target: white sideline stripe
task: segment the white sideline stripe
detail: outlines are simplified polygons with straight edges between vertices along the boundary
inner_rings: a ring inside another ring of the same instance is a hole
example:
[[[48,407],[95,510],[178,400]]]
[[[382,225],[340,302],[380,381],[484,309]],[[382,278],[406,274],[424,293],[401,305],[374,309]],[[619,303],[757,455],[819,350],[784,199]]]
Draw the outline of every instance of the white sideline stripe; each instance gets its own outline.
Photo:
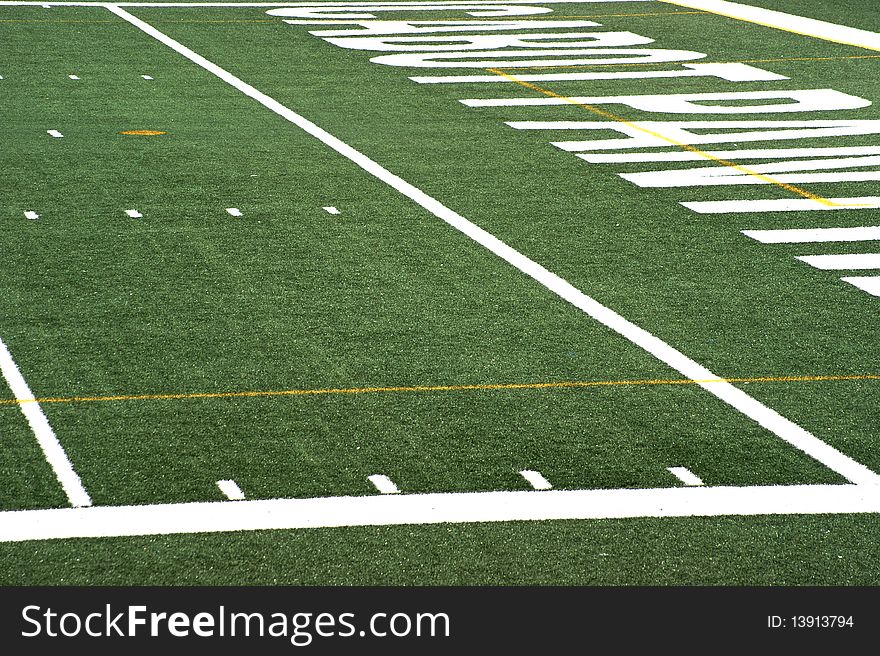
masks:
[[[21,401],[18,405],[35,435],[46,459],[52,468],[71,505],[75,507],[91,506],[92,502],[64,449],[61,445],[39,403],[38,403],[4,342],[0,338],[0,370],[16,400]]]
[[[55,138],[59,138],[63,137],[63,134],[58,131],[59,130],[47,130],[47,134]]]
[[[880,50],[880,34],[868,31],[772,10],[749,6],[723,0],[658,0],[663,3],[717,14],[743,21],[815,38],[877,51]]]
[[[669,467],[667,470],[680,480],[687,486],[702,486],[705,484],[701,479],[688,469],[684,467]]]
[[[138,211],[134,209],[127,209],[129,210],[125,210],[125,212],[129,217],[134,218],[142,218],[143,215]]]
[[[680,202],[681,205],[701,214],[713,214],[751,212],[812,211],[859,210],[880,208],[880,197],[855,197],[851,198],[827,198],[833,204],[827,205],[807,198],[789,199],[710,201]]]
[[[338,208],[331,206],[327,206],[329,207],[325,207],[321,208],[323,209],[330,214],[332,214],[337,215],[342,213],[337,209]]]
[[[743,234],[762,243],[769,244],[845,242],[880,240],[880,226],[869,226],[867,227],[831,228],[797,229],[749,230],[742,230]]]
[[[33,211],[25,211],[24,214],[25,218],[31,220],[36,220],[40,218],[40,216],[37,212]]]
[[[76,75],[68,75],[69,79],[74,80],[80,80],[80,77]]]
[[[234,480],[225,479],[223,480],[218,480],[216,483],[221,492],[230,500],[244,500],[245,496],[243,492]]]
[[[116,5],[108,5],[107,9],[161,42],[302,129],[476,242],[599,322],[611,329],[668,365],[688,379],[714,382],[698,384],[707,391],[790,444],[854,483],[880,484],[880,476],[766,406],[653,335],[577,289],[572,285],[441,203],[310,121]]]
[[[242,216],[242,212],[237,208],[226,208],[226,212],[232,216],[236,217],[240,217]]]
[[[381,474],[377,474],[368,476],[368,480],[375,486],[380,493],[385,494],[399,494],[400,490],[388,476]]]
[[[552,486],[548,480],[539,472],[532,470],[523,470],[519,472],[532,487],[536,490],[548,490],[552,488]]]
[[[841,280],[853,285],[862,290],[872,295],[880,297],[880,276],[871,276],[867,277],[843,277]]]
[[[869,253],[867,254],[840,254],[805,256],[798,256],[796,259],[800,260],[818,269],[827,270],[850,269],[880,269],[880,253]]]
[[[393,495],[299,499],[250,500],[127,506],[101,506],[83,509],[51,509],[0,512],[0,542],[35,540],[205,533],[230,531],[275,530],[361,526],[421,525],[455,523],[666,517],[693,517],[880,513],[880,487],[847,485],[823,485],[735,487],[682,487],[657,489],[512,491],[500,492]]]

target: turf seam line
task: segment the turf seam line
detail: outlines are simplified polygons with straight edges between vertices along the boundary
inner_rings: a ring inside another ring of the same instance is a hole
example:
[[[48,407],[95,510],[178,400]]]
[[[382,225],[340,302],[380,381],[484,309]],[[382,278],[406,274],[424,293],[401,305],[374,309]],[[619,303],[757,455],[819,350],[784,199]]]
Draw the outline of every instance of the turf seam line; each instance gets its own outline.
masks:
[[[697,380],[722,380],[717,375],[655,336],[579,290],[565,280],[527,257],[498,238],[447,207],[431,196],[386,169],[365,155],[292,110],[140,19],[116,5],[108,4],[107,9],[146,34],[157,40],[319,140],[379,180],[387,184],[460,232],[484,247],[561,298],[671,367],[686,378]],[[846,455],[729,383],[720,382],[700,385],[715,396],[788,443],[852,482],[880,485],[880,476],[864,465]]]
[[[36,400],[4,341],[0,338],[0,370],[33,432],[44,455],[65,493],[70,504],[75,507],[91,506],[92,501],[66,452],[57,437],[40,405]]]

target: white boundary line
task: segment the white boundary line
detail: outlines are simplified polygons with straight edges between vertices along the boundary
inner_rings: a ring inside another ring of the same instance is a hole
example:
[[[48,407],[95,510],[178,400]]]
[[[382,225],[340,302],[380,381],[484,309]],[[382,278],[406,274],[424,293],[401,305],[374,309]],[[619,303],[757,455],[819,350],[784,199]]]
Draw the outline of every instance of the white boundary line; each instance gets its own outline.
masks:
[[[564,280],[441,203],[310,121],[152,26],[116,5],[107,5],[107,9],[300,128],[470,238],[594,319],[643,349],[687,378],[693,380],[712,380],[712,383],[699,383],[704,389],[787,442],[854,483],[880,485],[880,476],[753,398],[661,340],[585,294]]]
[[[652,517],[706,517],[760,515],[880,513],[880,487],[847,485],[805,485],[799,486],[712,487],[606,490],[562,490],[465,493],[446,493],[302,499],[247,500],[129,506],[101,506],[83,509],[55,509],[0,512],[0,542],[73,538],[90,538],[264,530],[516,521],[612,519]]]
[[[52,468],[71,505],[75,507],[91,506],[92,502],[64,449],[60,443],[40,405],[35,398],[12,357],[5,343],[0,338],[0,370],[15,398],[20,401],[19,406],[34,433],[46,459]]]
[[[724,0],[657,0],[662,3],[711,13],[780,30],[842,44],[880,52],[880,34],[868,31],[754,6],[744,5]]]

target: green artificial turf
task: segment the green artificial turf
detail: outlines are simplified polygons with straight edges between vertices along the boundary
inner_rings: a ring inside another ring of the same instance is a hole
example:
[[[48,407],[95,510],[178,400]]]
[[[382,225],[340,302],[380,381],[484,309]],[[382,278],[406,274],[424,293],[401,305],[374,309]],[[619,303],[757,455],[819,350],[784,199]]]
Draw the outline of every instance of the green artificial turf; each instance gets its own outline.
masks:
[[[38,399],[597,381],[681,380],[681,375],[579,311],[300,129],[102,8],[2,7],[2,144],[0,333]],[[308,119],[721,376],[741,378],[879,375],[877,298],[840,281],[841,272],[813,270],[795,256],[876,251],[876,243],[766,245],[743,236],[743,229],[878,225],[878,210],[699,215],[680,205],[682,201],[789,198],[792,191],[769,185],[642,189],[617,174],[704,164],[588,164],[549,142],[577,138],[576,131],[514,130],[505,120],[606,120],[580,106],[469,108],[459,99],[547,97],[515,83],[419,85],[408,76],[486,72],[392,67],[369,62],[380,53],[342,49],[256,8],[132,8],[134,14]],[[687,466],[710,485],[838,483],[842,478],[694,385],[646,384],[564,389],[406,391],[319,395],[46,402],[42,406],[96,505],[221,500],[216,480],[233,478],[251,499],[373,494],[367,475],[385,472],[406,492],[526,490],[520,469],[538,469],[559,489],[676,486],[667,466]],[[872,554],[876,525],[872,516],[649,520],[279,532],[0,545],[3,583],[871,583],[880,579]],[[705,51],[707,62],[748,62],[791,79],[737,84],[711,78],[537,82],[554,94],[595,96],[830,88],[880,102],[880,86],[864,50],[657,3],[554,5],[554,17],[596,15],[605,29],[651,36],[655,47]],[[742,389],[845,453],[877,471],[878,380],[754,382]],[[20,412],[0,404],[2,510],[66,505]],[[848,111],[706,116],[656,114],[616,104],[603,107],[629,121],[879,119],[875,106]],[[747,148],[873,145],[876,136],[740,144]],[[823,197],[876,195],[876,182],[800,184]],[[843,563],[814,548],[828,529],[845,552]],[[593,539],[619,546],[616,559],[581,550]],[[830,9],[811,2],[787,10],[831,20]],[[159,136],[122,135],[129,130],[162,130]],[[303,569],[272,573],[293,558]],[[545,557],[523,560],[517,547]],[[672,553],[684,535],[689,548]]]

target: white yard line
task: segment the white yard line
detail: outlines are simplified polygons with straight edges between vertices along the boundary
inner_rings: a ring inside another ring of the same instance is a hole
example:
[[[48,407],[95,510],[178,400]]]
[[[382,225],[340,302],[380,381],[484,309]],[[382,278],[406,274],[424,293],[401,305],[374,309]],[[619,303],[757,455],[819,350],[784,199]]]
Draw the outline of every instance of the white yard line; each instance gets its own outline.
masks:
[[[768,9],[740,4],[723,0],[657,0],[662,3],[712,13],[739,20],[819,39],[880,52],[880,34],[868,31]]]
[[[0,370],[15,398],[19,402],[19,407],[35,435],[47,461],[51,466],[71,505],[75,507],[91,506],[92,502],[79,477],[75,471],[69,458],[50,425],[47,418],[26,382],[5,343],[0,338]]]
[[[847,242],[880,240],[880,226],[865,226],[863,227],[834,228],[790,229],[742,230],[743,234],[762,243],[769,244],[814,243]]]
[[[234,480],[225,479],[223,480],[218,480],[217,485],[221,492],[230,500],[245,500],[245,494]]]
[[[107,9],[300,128],[470,238],[594,319],[643,349],[687,378],[693,380],[712,380],[712,383],[699,383],[704,389],[788,443],[854,483],[880,485],[880,476],[753,398],[666,343],[585,294],[563,279],[509,246],[493,235],[468,220],[307,119],[118,6],[108,4]]]
[[[0,512],[0,542],[88,537],[108,537],[206,533],[213,532],[367,526],[420,525],[455,523],[665,517],[706,517],[766,515],[880,513],[880,488],[873,486],[835,485],[805,485],[799,486],[718,487],[687,487],[651,489],[447,493],[304,499],[247,500],[233,503],[226,501],[173,504],[95,507],[86,509],[55,509]]]
[[[683,483],[688,486],[703,486],[705,482],[688,469],[684,467],[668,467],[668,471],[678,478]]]

